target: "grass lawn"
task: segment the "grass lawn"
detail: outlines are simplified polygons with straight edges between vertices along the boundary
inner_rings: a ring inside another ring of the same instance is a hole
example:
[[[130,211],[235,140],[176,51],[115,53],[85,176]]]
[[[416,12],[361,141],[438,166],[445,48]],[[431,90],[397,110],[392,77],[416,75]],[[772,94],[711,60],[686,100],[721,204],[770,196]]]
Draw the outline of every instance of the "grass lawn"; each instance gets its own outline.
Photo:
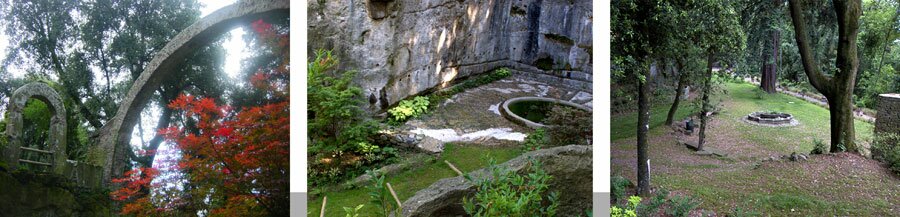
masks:
[[[496,160],[498,164],[519,156],[522,152],[519,147],[490,147],[458,143],[448,143],[440,157],[435,161],[421,167],[394,175],[386,176],[385,182],[390,183],[402,202],[411,197],[418,191],[441,179],[455,177],[456,173],[445,164],[444,159],[450,162],[463,172],[470,172],[487,166],[490,159]],[[361,216],[372,216],[377,208],[369,204],[369,197],[365,187],[334,192],[329,192],[322,194],[328,197],[328,201],[326,205],[326,216],[344,217],[345,213],[341,207],[355,207],[361,204],[366,204],[361,211]],[[307,208],[309,216],[318,216],[322,205],[322,197],[310,198]]]
[[[712,211],[719,215],[734,214],[736,209],[762,216],[892,216],[900,212],[900,176],[893,174],[877,162],[855,154],[845,153],[834,155],[812,155],[808,161],[761,161],[770,156],[786,155],[793,152],[808,153],[813,147],[813,140],[819,140],[829,144],[829,110],[794,97],[782,94],[757,94],[757,86],[749,84],[727,83],[723,87],[726,92],[713,98],[721,101],[721,112],[714,116],[709,129],[709,146],[726,152],[730,156],[721,158],[696,155],[675,140],[684,136],[672,134],[670,128],[660,127],[650,130],[651,185],[655,188],[665,188],[677,194],[689,195],[701,202],[699,209]],[[634,182],[636,178],[636,160],[634,131],[631,126],[626,126],[631,132],[626,135],[613,136],[612,153],[612,175],[624,176]],[[775,111],[791,113],[801,124],[793,127],[762,127],[745,123],[740,119],[753,111]],[[872,136],[873,125],[862,121],[855,121],[857,141],[868,141]],[[624,127],[613,124],[613,132],[624,132]],[[613,123],[622,123],[626,117],[613,117]],[[655,119],[664,119],[664,113]]]
[[[627,114],[618,116],[611,117],[611,140],[613,141],[636,136],[637,124],[637,112],[632,112]],[[660,104],[652,104],[651,107],[650,128],[654,128],[661,125],[665,124],[667,114],[671,106],[671,102]],[[696,112],[693,106],[689,100],[682,100],[676,113],[674,120],[679,121],[689,116],[691,113]]]

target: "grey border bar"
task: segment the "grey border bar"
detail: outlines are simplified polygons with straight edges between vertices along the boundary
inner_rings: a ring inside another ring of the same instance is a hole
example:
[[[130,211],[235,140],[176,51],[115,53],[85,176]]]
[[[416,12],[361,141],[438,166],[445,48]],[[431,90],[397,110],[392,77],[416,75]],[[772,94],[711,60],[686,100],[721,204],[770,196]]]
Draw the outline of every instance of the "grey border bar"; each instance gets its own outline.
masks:
[[[298,193],[292,192],[290,194],[290,216],[295,217],[301,217],[306,216],[307,200],[307,193],[302,192]],[[596,201],[596,195],[595,197],[595,203]],[[596,202],[595,205],[596,207]]]
[[[610,216],[610,193],[597,192],[593,192],[593,216]]]

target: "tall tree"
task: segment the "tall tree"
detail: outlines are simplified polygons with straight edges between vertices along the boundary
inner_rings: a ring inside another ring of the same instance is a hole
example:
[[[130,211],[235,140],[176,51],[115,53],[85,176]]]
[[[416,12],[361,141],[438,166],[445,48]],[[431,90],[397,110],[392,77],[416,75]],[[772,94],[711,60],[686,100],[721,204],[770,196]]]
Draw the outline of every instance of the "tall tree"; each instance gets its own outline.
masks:
[[[713,0],[706,0],[704,1],[695,1],[696,5],[692,6],[693,13],[691,13],[698,28],[700,46],[703,51],[707,61],[706,74],[703,81],[701,108],[700,117],[701,121],[699,133],[698,149],[702,151],[705,141],[709,113],[711,113],[713,105],[710,100],[710,96],[713,88],[713,70],[716,63],[719,63],[724,69],[732,61],[737,58],[736,54],[740,53],[745,47],[745,37],[742,29],[740,25],[739,17],[733,3],[729,1]]]
[[[796,0],[789,1],[792,22],[794,27],[795,37],[802,60],[803,67],[811,85],[826,97],[829,105],[831,132],[831,152],[838,152],[842,144],[847,150],[856,151],[857,147],[855,141],[855,132],[852,105],[852,95],[859,63],[857,49],[857,37],[859,25],[859,19],[862,12],[860,0],[836,0],[832,1],[837,18],[838,38],[836,69],[833,74],[829,75],[822,72],[814,55],[807,27],[807,21],[804,14],[804,2]]]
[[[669,42],[667,37],[672,34],[666,27],[669,24],[667,14],[673,10],[667,1],[645,0],[618,0],[612,2],[612,35],[613,75],[628,77],[637,87],[638,110],[637,143],[637,170],[638,194],[646,196],[650,194],[650,165],[648,153],[648,139],[650,108],[649,101],[651,89],[650,85],[652,77],[651,71],[655,71],[655,63],[663,57],[659,55]]]

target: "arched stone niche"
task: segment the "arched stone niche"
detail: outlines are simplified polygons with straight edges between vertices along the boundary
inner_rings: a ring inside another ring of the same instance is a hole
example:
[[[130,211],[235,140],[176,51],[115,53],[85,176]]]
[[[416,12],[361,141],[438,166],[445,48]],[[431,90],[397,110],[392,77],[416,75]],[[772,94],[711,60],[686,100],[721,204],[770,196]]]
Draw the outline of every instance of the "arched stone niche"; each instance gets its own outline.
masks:
[[[30,83],[19,88],[15,91],[10,99],[7,111],[9,115],[6,131],[9,143],[6,147],[4,159],[12,170],[19,166],[22,151],[35,151],[23,148],[22,140],[23,120],[22,111],[25,107],[28,100],[34,98],[39,100],[47,104],[52,114],[49,130],[48,141],[48,149],[36,151],[52,155],[52,162],[41,162],[44,163],[49,163],[52,171],[58,174],[62,174],[66,165],[66,111],[58,93],[46,84],[42,83]]]
[[[147,104],[153,94],[165,79],[173,77],[177,67],[187,58],[201,48],[208,45],[225,33],[241,25],[247,25],[258,19],[289,16],[290,2],[286,0],[242,0],[218,10],[204,17],[182,31],[166,44],[166,46],[156,53],[145,69],[135,81],[122,102],[115,116],[106,123],[100,131],[97,145],[93,147],[105,155],[100,162],[104,169],[102,182],[108,184],[112,178],[121,176],[127,168],[130,149],[129,139],[140,113]]]

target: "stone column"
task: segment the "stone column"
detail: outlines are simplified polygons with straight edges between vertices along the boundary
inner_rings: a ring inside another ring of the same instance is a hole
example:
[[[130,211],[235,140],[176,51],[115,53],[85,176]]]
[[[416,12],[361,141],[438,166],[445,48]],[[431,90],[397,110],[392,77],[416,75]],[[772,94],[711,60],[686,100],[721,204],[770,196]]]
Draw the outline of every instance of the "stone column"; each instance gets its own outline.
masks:
[[[892,94],[881,94],[879,97],[875,127],[875,134],[884,134],[891,133],[900,134],[900,94],[896,93]]]

